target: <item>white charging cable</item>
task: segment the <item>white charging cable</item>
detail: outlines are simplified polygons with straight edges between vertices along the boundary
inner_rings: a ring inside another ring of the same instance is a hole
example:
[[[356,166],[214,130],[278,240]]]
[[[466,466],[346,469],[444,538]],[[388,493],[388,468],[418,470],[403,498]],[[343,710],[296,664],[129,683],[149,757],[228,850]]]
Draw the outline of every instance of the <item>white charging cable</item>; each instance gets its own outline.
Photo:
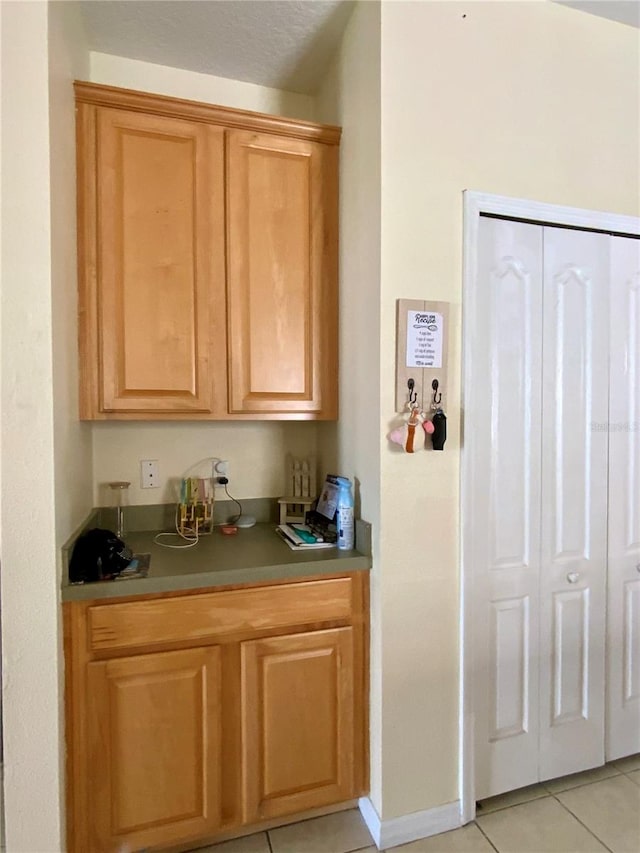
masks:
[[[175,524],[176,532],[163,532],[159,533],[154,536],[154,542],[161,547],[173,549],[184,549],[193,547],[198,544],[200,538],[198,532],[197,528],[188,528],[189,532],[186,535],[180,528],[178,521],[179,496],[177,496],[175,515]],[[212,463],[212,475],[215,474],[215,465],[221,461],[218,457],[207,457],[190,466],[183,474],[179,481],[182,482],[192,470],[206,463]],[[160,541],[161,537],[177,537],[183,540],[187,544],[171,544]],[[215,480],[215,476],[211,477]]]

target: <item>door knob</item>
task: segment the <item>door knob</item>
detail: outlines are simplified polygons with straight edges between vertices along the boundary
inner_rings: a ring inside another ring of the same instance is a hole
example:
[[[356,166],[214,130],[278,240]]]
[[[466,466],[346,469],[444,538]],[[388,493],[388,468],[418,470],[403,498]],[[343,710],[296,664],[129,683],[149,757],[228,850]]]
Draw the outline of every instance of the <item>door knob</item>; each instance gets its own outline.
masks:
[[[577,582],[578,581],[580,576],[578,572],[569,572],[566,577],[567,577],[567,581],[572,584]]]

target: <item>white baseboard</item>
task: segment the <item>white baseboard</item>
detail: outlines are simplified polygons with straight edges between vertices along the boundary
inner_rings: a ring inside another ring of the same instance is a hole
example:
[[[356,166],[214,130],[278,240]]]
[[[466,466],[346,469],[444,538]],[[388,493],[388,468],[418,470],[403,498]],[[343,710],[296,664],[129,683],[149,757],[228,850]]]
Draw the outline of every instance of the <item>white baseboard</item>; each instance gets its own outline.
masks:
[[[369,798],[363,797],[358,802],[360,812],[379,850],[386,849],[451,830],[461,826],[460,800],[430,809],[408,814],[397,818],[381,821],[374,807]]]

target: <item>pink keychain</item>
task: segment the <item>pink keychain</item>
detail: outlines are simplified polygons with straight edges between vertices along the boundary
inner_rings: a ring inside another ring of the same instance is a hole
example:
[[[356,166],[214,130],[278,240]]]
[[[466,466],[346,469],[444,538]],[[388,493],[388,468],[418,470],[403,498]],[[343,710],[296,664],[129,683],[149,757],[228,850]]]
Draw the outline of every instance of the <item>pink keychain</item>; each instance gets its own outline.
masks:
[[[416,441],[416,427],[422,422],[422,415],[418,407],[412,407],[408,419],[405,423],[391,431],[388,436],[389,440],[402,447],[406,452],[411,453],[418,449],[422,449]]]
[[[413,453],[417,450],[425,449],[424,441],[416,440],[416,427],[421,424],[425,434],[431,436],[435,449],[442,450],[446,436],[446,418],[439,406],[443,395],[437,396],[439,384],[437,378],[432,381],[433,395],[433,404],[431,408],[435,411],[434,420],[438,419],[438,432],[435,424],[417,405],[417,393],[414,380],[409,378],[407,385],[408,389],[408,399],[407,406],[410,412],[407,421],[392,430],[387,436],[390,441],[400,446],[408,453]]]

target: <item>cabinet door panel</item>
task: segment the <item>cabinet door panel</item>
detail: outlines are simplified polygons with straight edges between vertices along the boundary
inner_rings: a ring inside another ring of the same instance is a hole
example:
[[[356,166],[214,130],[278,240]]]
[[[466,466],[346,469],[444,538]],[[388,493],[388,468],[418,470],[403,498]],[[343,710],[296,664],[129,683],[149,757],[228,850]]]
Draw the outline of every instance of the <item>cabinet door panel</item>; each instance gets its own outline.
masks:
[[[347,799],[354,796],[354,705],[353,628],[343,628],[242,643],[241,653],[244,822],[274,817]]]
[[[213,377],[210,351],[216,301],[224,299],[224,247],[223,130],[196,123],[117,110],[98,111],[97,142],[97,172],[98,310],[101,412],[208,412],[212,410]]]
[[[209,834],[219,826],[220,684],[220,651],[218,647],[147,655],[89,664],[88,684],[89,765],[92,850],[101,851],[131,849],[169,843]]]
[[[337,150],[333,146],[245,131],[228,131],[228,271],[229,411],[233,413],[298,413],[329,418],[337,417],[337,188]]]

